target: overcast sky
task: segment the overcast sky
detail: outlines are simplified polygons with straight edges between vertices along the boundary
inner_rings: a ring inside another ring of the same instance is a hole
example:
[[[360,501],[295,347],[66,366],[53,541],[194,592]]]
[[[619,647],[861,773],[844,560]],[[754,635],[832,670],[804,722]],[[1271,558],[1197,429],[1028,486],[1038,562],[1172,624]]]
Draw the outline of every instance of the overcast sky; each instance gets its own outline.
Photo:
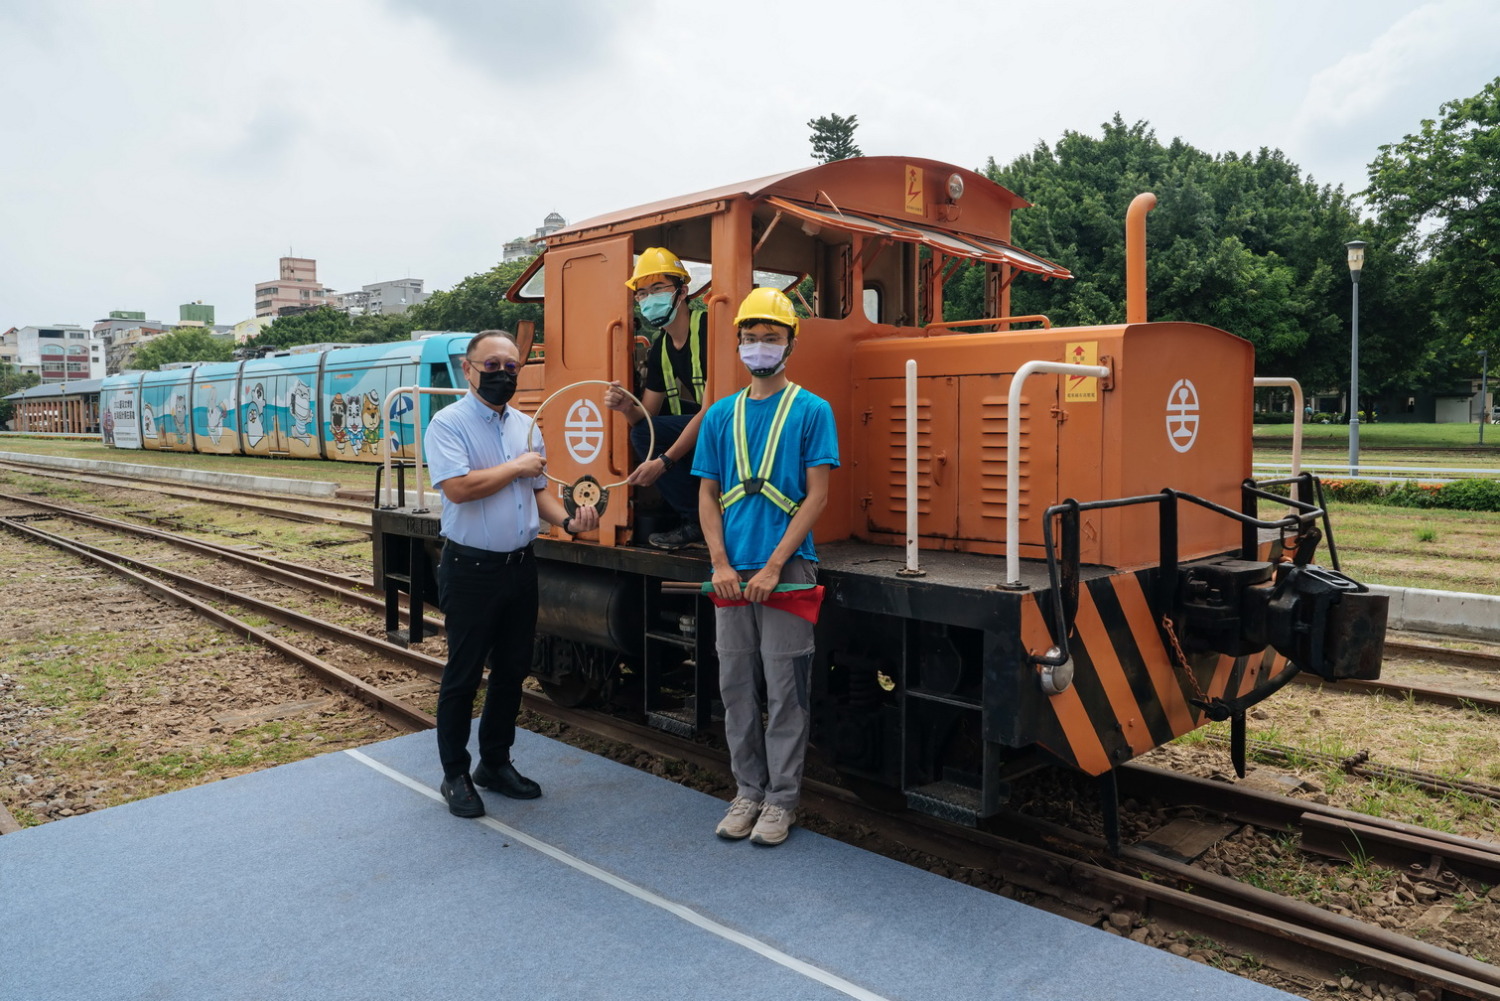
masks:
[[[1446,101],[1475,94],[1500,71],[1500,3],[1495,0],[1230,0],[1031,3],[850,0],[667,3],[650,0],[257,0],[0,0],[0,328],[60,322],[88,324],[114,310],[138,310],[170,323],[189,300],[214,304],[221,324],[252,316],[254,283],[276,278],[279,256],[315,257],[322,283],[339,290],[410,275],[439,290],[496,264],[507,240],[531,233],[554,209],[570,221],[812,163],[806,122],[829,113],[859,116],[856,140],[865,153],[925,157],[978,169],[990,156],[1003,163],[1071,130],[1093,133],[1115,112],[1212,153],[1278,147],[1318,181],[1360,190],[1377,147],[1413,132]]]

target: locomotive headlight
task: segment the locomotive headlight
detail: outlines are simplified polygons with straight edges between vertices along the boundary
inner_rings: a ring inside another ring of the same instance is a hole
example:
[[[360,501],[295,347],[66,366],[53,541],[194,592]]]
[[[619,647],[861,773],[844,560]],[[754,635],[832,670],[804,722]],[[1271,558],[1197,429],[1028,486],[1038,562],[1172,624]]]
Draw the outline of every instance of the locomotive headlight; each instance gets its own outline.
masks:
[[[1060,694],[1071,686],[1074,676],[1074,661],[1070,658],[1059,665],[1053,665],[1042,663],[1037,665],[1040,686],[1045,695],[1050,696]],[[1052,646],[1045,655],[1050,659],[1062,654],[1060,648]]]
[[[955,202],[964,194],[964,183],[962,177],[956,173],[950,175],[947,180],[946,189],[950,200]]]

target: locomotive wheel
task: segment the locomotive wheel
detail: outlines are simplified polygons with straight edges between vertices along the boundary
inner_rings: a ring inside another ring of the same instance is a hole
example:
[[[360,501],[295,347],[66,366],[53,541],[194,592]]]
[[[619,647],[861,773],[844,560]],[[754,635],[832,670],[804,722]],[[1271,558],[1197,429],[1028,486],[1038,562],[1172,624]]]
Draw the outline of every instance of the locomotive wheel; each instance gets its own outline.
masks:
[[[565,708],[573,708],[595,704],[599,699],[600,693],[594,688],[585,674],[579,670],[563,675],[561,682],[537,679],[543,691],[554,703]]]

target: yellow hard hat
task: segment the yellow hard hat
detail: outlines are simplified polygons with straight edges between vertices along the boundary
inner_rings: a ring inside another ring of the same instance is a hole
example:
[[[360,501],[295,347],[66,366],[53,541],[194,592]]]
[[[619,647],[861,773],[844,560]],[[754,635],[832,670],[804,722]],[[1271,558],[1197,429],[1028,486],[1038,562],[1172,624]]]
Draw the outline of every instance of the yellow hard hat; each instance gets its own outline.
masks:
[[[638,256],[632,277],[625,283],[630,289],[635,290],[640,279],[657,274],[667,274],[679,276],[685,282],[689,280],[690,274],[679,258],[667,248],[653,247],[645,250]]]
[[[736,328],[747,322],[761,320],[787,326],[794,335],[798,328],[798,319],[791,301],[784,293],[777,289],[769,287],[760,287],[752,290],[742,302],[734,320]]]

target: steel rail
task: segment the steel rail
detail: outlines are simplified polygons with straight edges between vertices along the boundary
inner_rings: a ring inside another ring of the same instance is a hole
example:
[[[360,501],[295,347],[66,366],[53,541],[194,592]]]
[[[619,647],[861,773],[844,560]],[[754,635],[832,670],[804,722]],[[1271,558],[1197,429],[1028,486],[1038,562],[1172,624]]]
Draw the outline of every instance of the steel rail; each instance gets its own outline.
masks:
[[[374,588],[359,578],[320,569],[262,554],[250,553],[229,546],[185,537],[88,513],[57,504],[0,492],[0,500],[41,508],[82,523],[163,543],[204,555],[228,560],[281,582],[304,588],[360,606],[383,615],[385,611],[384,599],[369,593]],[[433,620],[424,620],[428,633],[441,634],[444,626]],[[409,623],[409,612],[403,608],[398,614]]]
[[[1447,663],[1453,666],[1467,667],[1492,671],[1500,671],[1500,653],[1477,650],[1464,650],[1445,647],[1437,644],[1397,638],[1393,638],[1388,635],[1383,647],[1387,654],[1395,652],[1415,658],[1422,658]]]
[[[210,503],[216,503],[277,518],[301,523],[326,524],[347,528],[367,534],[371,534],[371,526],[366,523],[347,520],[330,515],[291,510],[283,507],[246,501],[220,500],[199,496],[200,492],[208,488],[171,487],[145,480],[134,481],[127,478],[112,481],[106,474],[77,474],[48,470],[43,467],[24,466],[16,470],[28,475],[136,490]],[[302,503],[302,499],[288,496],[286,500],[292,503]],[[8,464],[0,463],[0,469]],[[350,510],[364,510],[351,507]]]
[[[306,667],[326,683],[343,690],[375,709],[389,722],[401,728],[429,728],[435,726],[434,717],[401,700],[387,695],[375,687],[327,662],[292,645],[261,629],[135,570],[89,546],[82,546],[42,531],[8,517],[0,517],[0,527],[55,547],[127,578],[161,596],[186,607],[230,632],[251,639],[277,651]]]
[[[250,491],[229,487],[180,481],[165,484],[161,481],[144,476],[133,476],[128,474],[103,470],[73,470],[25,462],[14,458],[0,459],[0,467],[20,469],[27,472],[54,473],[70,478],[89,477],[133,483],[143,483],[153,487],[169,485],[179,489],[240,496],[265,496]],[[302,505],[329,508],[359,513],[368,512],[368,505],[346,499],[310,496],[302,494],[276,492],[278,496]],[[175,469],[183,467],[162,467]]]
[[[1121,794],[1141,798],[1156,798],[1176,805],[1193,804],[1252,825],[1280,831],[1301,828],[1303,849],[1351,860],[1356,853],[1390,866],[1430,870],[1440,861],[1454,871],[1493,885],[1500,884],[1500,843],[1487,842],[1256,789],[1234,783],[1205,779],[1139,763],[1129,763],[1117,771]]]
[[[1377,680],[1341,679],[1337,682],[1327,682],[1323,679],[1299,673],[1291,679],[1301,685],[1316,686],[1321,690],[1329,683],[1337,686],[1328,690],[1337,693],[1357,693],[1371,695],[1379,694],[1454,708],[1470,708],[1500,713],[1500,696],[1488,696],[1476,693],[1464,694],[1417,683],[1381,679]]]
[[[69,547],[96,560],[107,560],[148,573],[157,574],[190,591],[211,599],[231,602],[245,606],[281,624],[351,645],[401,663],[433,678],[441,678],[444,660],[392,644],[386,640],[345,628],[222,586],[145,561],[113,553],[96,546],[36,529],[27,524],[23,527],[33,537],[60,547]],[[16,524],[12,519],[0,518],[0,523]]]

